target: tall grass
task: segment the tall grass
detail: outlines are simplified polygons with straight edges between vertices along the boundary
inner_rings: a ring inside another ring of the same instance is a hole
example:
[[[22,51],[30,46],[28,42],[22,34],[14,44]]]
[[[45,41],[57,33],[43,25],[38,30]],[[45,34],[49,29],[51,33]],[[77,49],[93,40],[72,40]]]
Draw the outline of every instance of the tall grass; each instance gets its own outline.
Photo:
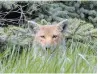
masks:
[[[96,49],[92,48],[95,47],[89,43],[84,43],[84,44],[79,42],[75,42],[72,40],[69,42],[68,40],[67,44],[66,55],[62,57],[59,57],[59,54],[52,57],[49,56],[45,57],[41,57],[39,56],[36,58],[35,59],[32,53],[33,52],[33,48],[27,48],[25,47],[21,49],[24,49],[20,52],[21,51],[15,51],[17,50],[22,48],[19,48],[15,45],[8,44],[5,51],[6,52],[0,53],[0,73],[62,73],[60,72],[65,73],[96,73],[97,58],[96,53]]]

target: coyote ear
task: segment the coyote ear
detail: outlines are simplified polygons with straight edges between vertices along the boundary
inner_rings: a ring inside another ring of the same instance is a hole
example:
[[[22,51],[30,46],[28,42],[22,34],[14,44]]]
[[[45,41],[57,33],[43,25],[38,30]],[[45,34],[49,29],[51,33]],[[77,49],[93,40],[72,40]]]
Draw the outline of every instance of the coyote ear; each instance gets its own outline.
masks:
[[[39,29],[39,24],[35,23],[37,22],[32,21],[28,21],[28,27],[31,32],[31,33],[35,34]]]
[[[64,20],[59,23],[58,22],[58,26],[61,32],[65,32],[68,22],[67,18],[66,20]]]

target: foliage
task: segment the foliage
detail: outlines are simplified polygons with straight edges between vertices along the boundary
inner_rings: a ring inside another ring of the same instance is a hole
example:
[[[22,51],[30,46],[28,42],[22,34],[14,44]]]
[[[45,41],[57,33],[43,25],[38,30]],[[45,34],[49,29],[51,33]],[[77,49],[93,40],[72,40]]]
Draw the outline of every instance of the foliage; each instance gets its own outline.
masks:
[[[84,21],[77,19],[69,19],[68,22],[69,22],[67,28],[66,32],[65,33],[65,37],[67,37],[73,39],[77,41],[83,42],[87,42],[87,43],[91,41],[91,44],[96,44],[94,43],[93,42],[94,39],[96,41],[97,36],[97,32],[96,27],[95,29],[91,23],[88,23]],[[74,27],[73,28],[73,26],[74,26]]]
[[[32,19],[37,21],[43,19],[47,20],[49,22],[60,21],[67,18],[67,19],[70,18],[79,18],[83,20],[85,20],[91,23],[93,23],[93,26],[96,27],[97,25],[96,26],[97,22],[97,2],[95,1],[51,1],[53,2],[47,1],[49,2],[42,1],[36,2],[38,1],[20,1],[14,2],[14,1],[12,2],[0,2],[1,5],[0,6],[1,10],[0,8],[1,12],[0,13],[2,18],[1,19],[2,23],[1,21],[1,25],[2,25],[7,22],[8,23],[12,23],[17,25],[22,24],[24,24],[20,22],[28,21],[26,20]],[[5,18],[9,20],[11,21],[4,20]],[[13,16],[14,18],[11,17]],[[13,20],[10,20],[11,19]]]

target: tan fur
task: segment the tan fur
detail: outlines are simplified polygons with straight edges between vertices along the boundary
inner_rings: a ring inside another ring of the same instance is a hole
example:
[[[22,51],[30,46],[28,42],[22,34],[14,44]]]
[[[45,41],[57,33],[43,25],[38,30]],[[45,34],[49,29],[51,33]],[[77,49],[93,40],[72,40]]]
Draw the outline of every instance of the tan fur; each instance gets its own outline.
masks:
[[[41,26],[38,32],[37,34],[36,32],[35,38],[35,42],[37,42],[42,45],[43,48],[47,46],[47,47],[50,46],[50,47],[59,45],[61,42],[63,38],[62,34],[59,29],[58,31],[58,27],[55,25],[47,25],[45,26]],[[41,38],[41,36],[44,36],[46,38]],[[53,38],[53,36],[58,36],[55,38]]]

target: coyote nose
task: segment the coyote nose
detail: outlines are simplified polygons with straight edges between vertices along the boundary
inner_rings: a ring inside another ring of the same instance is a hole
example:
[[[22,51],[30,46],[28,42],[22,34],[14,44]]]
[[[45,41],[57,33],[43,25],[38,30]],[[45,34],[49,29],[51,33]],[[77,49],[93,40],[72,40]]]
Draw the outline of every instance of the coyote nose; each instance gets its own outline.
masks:
[[[46,44],[45,48],[46,50],[51,49],[51,45],[50,44]]]
[[[46,47],[46,50],[50,49],[50,47]]]

